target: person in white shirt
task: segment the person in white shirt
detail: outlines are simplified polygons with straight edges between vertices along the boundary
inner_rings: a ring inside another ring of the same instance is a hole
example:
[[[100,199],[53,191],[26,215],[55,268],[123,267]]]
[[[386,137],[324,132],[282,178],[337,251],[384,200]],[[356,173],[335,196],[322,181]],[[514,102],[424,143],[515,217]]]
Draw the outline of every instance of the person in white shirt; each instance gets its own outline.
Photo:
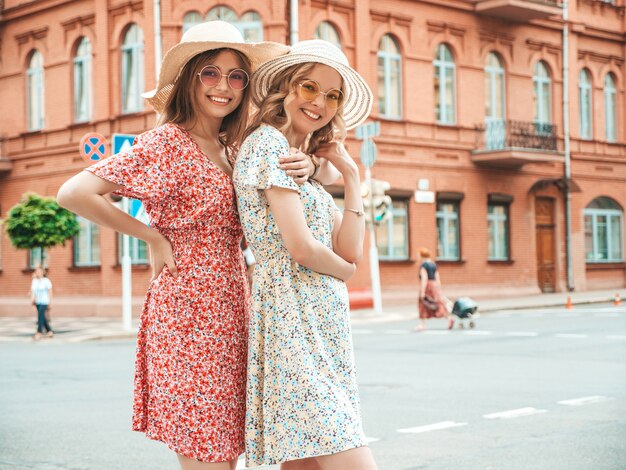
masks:
[[[48,322],[46,315],[50,305],[52,294],[52,282],[46,277],[44,277],[43,268],[39,267],[35,269],[31,285],[31,301],[36,307],[38,316],[37,331],[34,336],[35,341],[41,339],[44,333],[48,338],[53,336],[53,332]]]

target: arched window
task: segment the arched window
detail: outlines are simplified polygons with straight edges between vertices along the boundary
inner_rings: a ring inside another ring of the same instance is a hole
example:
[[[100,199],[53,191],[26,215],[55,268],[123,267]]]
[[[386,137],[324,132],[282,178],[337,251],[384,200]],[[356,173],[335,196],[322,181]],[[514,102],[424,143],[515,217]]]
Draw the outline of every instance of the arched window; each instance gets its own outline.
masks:
[[[243,14],[236,24],[235,24],[241,32],[246,42],[259,42],[263,40],[263,26],[261,18],[259,14],[253,11],[251,11]]]
[[[143,34],[141,29],[137,24],[132,24],[128,29],[124,37],[122,48],[122,111],[126,113],[139,111],[143,109],[141,93],[143,92],[144,83]]]
[[[610,73],[605,76],[604,91],[605,117],[605,128],[606,140],[609,142],[615,142],[617,139],[617,96],[616,81],[613,74]]]
[[[579,117],[580,137],[584,139],[592,139],[592,85],[589,71],[585,69],[580,71],[579,80]]]
[[[455,124],[455,110],[456,106],[455,101],[456,96],[455,83],[455,62],[449,48],[444,44],[440,44],[435,51],[434,68],[434,84],[435,112],[436,122],[443,124]]]
[[[378,83],[379,105],[379,111],[381,115],[388,118],[397,119],[401,118],[401,57],[398,45],[390,34],[383,36],[379,44],[378,57]]]
[[[552,122],[551,95],[551,79],[548,67],[546,65],[542,60],[536,63],[533,79],[534,120],[535,124],[549,124]]]
[[[584,210],[585,227],[585,236],[586,258],[587,262],[615,262],[623,261],[623,212],[619,205],[612,199],[607,197],[598,197],[591,202]]]
[[[28,65],[26,76],[27,115],[27,127],[29,131],[41,130],[44,126],[44,80],[43,57],[36,49],[31,55]]]
[[[339,35],[337,31],[332,24],[326,21],[323,21],[318,24],[314,34],[316,39],[320,39],[328,41],[336,46],[341,49],[341,45]]]
[[[237,22],[238,18],[235,12],[229,8],[223,6],[219,6],[211,9],[207,14],[206,19],[207,21],[218,20],[229,22],[233,24]]]
[[[500,57],[494,52],[490,52],[488,56],[485,71],[485,104],[486,144],[488,149],[497,149],[504,148],[506,143],[505,108],[505,72]]]
[[[202,15],[196,11],[192,11],[185,14],[183,18],[183,34],[190,28],[195,25],[203,22]]]
[[[74,109],[74,122],[80,122],[90,121],[92,115],[92,50],[90,41],[84,36],[79,43],[73,60]]]

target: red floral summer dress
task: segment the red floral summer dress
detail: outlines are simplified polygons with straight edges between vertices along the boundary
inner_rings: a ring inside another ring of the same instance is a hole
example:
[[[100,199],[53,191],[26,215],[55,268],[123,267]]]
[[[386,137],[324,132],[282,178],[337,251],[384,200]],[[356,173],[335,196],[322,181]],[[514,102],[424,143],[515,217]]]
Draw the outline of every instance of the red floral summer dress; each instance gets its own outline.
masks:
[[[247,319],[249,294],[244,261],[240,247],[242,232],[235,206],[235,197],[231,179],[202,153],[187,131],[173,124],[166,124],[140,135],[129,150],[91,166],[89,172],[124,187],[120,194],[142,200],[151,225],[171,242],[179,276],[174,278],[166,267],[149,286],[142,312],[137,342],[133,423],[133,430],[144,431],[149,438],[162,441],[177,453],[205,462],[227,461],[239,456],[244,450],[245,387],[246,379]]]

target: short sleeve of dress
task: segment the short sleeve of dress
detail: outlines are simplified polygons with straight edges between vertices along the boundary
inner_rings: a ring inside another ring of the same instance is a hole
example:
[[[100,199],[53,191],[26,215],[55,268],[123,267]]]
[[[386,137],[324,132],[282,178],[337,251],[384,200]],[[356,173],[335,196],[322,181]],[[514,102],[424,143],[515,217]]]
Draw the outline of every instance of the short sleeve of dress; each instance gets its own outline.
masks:
[[[164,195],[166,188],[166,175],[170,174],[169,167],[172,161],[172,140],[174,136],[169,124],[146,132],[138,136],[133,144],[129,149],[86,168],[86,170],[101,178],[124,187],[115,194],[142,200],[146,200]]]
[[[287,140],[280,131],[270,126],[264,125],[251,134],[242,145],[238,159],[243,159],[238,163],[235,178],[238,184],[255,187],[259,189],[268,189],[272,187],[279,187],[299,192],[299,187],[289,175],[279,167],[279,158],[289,155],[289,145]]]

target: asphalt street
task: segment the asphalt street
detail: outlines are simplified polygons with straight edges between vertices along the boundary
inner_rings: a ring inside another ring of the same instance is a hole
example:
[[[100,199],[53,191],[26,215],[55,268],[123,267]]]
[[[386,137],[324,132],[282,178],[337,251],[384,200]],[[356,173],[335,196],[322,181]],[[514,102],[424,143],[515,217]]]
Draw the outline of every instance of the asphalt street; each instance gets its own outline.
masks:
[[[365,431],[381,470],[443,469],[626,470],[626,306],[615,307],[608,304],[564,309],[540,309],[491,313],[476,319],[476,328],[446,330],[444,320],[430,320],[424,333],[412,333],[415,321],[358,323],[353,329]],[[134,344],[132,340],[66,342],[55,339],[36,342],[0,342],[0,469],[177,469],[176,458],[164,446],[129,430],[131,409]]]

